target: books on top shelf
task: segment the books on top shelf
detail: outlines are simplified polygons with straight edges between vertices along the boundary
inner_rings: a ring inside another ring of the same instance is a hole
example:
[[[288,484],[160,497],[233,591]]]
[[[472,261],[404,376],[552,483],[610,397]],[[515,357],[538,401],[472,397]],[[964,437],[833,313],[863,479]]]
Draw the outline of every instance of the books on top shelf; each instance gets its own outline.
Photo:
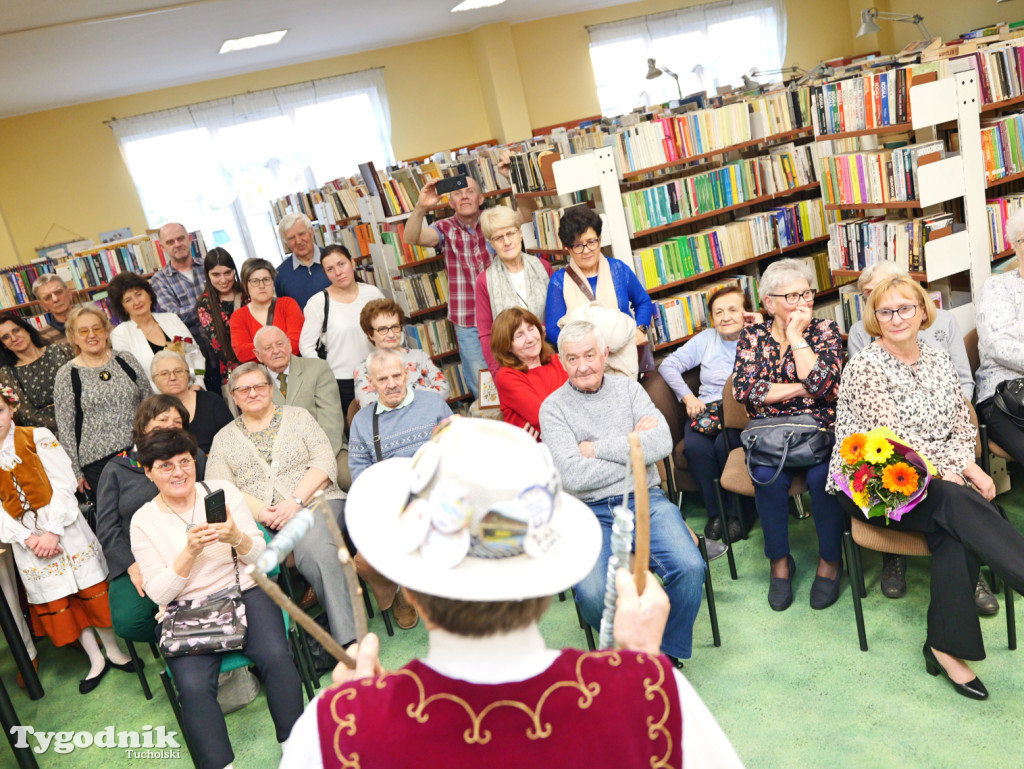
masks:
[[[325,227],[332,225],[339,226],[346,220],[359,218],[358,199],[367,194],[366,187],[350,179],[339,178],[326,183],[322,188],[300,192],[292,193],[271,202],[272,215],[276,225],[288,213],[303,213],[311,220]]]
[[[17,265],[0,270],[0,304],[4,309],[36,301],[31,289],[32,284],[40,275],[54,272],[54,266],[47,260],[36,260],[28,265]]]
[[[1006,222],[1013,215],[1024,208],[1024,193],[1019,193],[988,199],[986,203],[986,211],[988,222],[989,237],[992,255],[1000,254],[1013,249],[1013,245],[1006,234]]]
[[[406,342],[410,348],[423,349],[430,357],[457,351],[458,347],[453,327],[450,321],[446,319],[429,319],[419,323],[410,323],[405,326]]]
[[[894,261],[909,271],[923,271],[925,266],[924,257],[925,250],[924,245],[930,234],[954,225],[952,214],[940,213],[935,215],[918,217],[912,219],[873,217],[852,219],[830,224],[828,228],[830,237],[828,248],[831,270],[862,270],[868,265],[883,260]]]
[[[447,273],[442,271],[417,274],[407,274],[393,279],[393,288],[395,300],[400,305],[407,315],[420,311],[439,307],[447,303],[449,294]]]
[[[917,172],[920,164],[943,158],[945,154],[944,144],[941,140],[868,151],[845,153],[829,156],[824,159],[821,182],[822,194],[826,204],[853,205],[917,200]]]
[[[550,168],[551,164],[561,158],[561,154],[552,143],[546,143],[511,155],[509,169],[509,175],[512,188],[515,193],[531,192],[554,189],[552,173]]]
[[[990,184],[1001,179],[1024,171],[1024,114],[1017,113],[998,118],[985,119],[981,123],[981,140],[984,159],[986,184]]]

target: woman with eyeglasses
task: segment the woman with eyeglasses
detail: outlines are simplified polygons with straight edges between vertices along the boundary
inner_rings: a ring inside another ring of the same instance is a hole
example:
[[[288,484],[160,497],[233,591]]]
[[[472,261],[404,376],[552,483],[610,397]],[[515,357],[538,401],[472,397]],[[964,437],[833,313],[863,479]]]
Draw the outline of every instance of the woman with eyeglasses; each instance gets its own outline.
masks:
[[[972,699],[986,699],[989,693],[967,663],[986,657],[974,595],[981,563],[987,563],[1018,592],[1024,591],[1024,539],[991,502],[995,495],[994,481],[975,463],[976,431],[951,358],[945,351],[920,342],[920,332],[932,323],[937,309],[920,284],[906,276],[891,276],[877,284],[866,302],[865,328],[876,340],[850,361],[841,379],[831,471],[842,471],[842,442],[851,435],[887,426],[908,445],[932,462],[939,474],[932,477],[925,497],[897,522],[881,517],[869,518],[829,479],[829,487],[846,511],[869,524],[893,530],[924,532],[931,553],[931,599],[927,614],[927,634],[923,649],[926,672],[946,678],[957,693]]]
[[[569,254],[569,265],[554,273],[549,284],[545,312],[546,336],[556,346],[561,324],[573,319],[573,313],[595,303],[608,310],[618,310],[635,323],[633,337],[624,347],[612,349],[608,364],[614,373],[621,373],[635,377],[638,371],[637,346],[647,344],[647,332],[653,313],[652,301],[633,271],[625,263],[601,253],[602,220],[598,214],[585,205],[568,209],[562,216],[559,225],[559,239]],[[594,321],[592,317],[579,316],[579,319]],[[598,320],[598,324],[604,332],[605,323]],[[609,339],[616,334],[604,334]]]
[[[492,376],[496,374],[500,365],[491,351],[490,341],[494,319],[505,309],[520,307],[541,318],[544,314],[551,271],[549,263],[524,251],[519,214],[506,206],[497,206],[482,212],[480,220],[482,231],[498,258],[492,260],[489,267],[476,278],[475,299],[477,327],[483,353]]]
[[[205,453],[209,452],[214,437],[220,429],[232,421],[233,416],[221,396],[202,390],[197,391],[190,387],[191,375],[183,357],[179,352],[166,350],[155,354],[150,365],[150,377],[156,384],[161,393],[177,398],[187,411],[189,431],[196,439],[201,450]]]
[[[759,285],[764,310],[771,316],[766,322],[745,326],[739,336],[733,373],[733,387],[736,400],[744,404],[751,419],[810,414],[821,428],[831,430],[835,417],[841,370],[841,336],[836,322],[811,316],[815,291],[811,287],[814,272],[802,261],[784,258],[766,267]],[[829,463],[827,459],[817,465],[799,470],[784,468],[771,485],[755,485],[755,503],[764,534],[765,554],[770,561],[770,586],[767,600],[773,610],[784,611],[793,601],[792,585],[796,566],[788,545],[788,491],[796,474],[805,473],[818,540],[819,559],[810,595],[810,607],[821,610],[835,603],[839,594],[842,551],[843,514],[835,497],[825,491]],[[754,466],[751,471],[755,481],[767,482],[774,473],[774,467]]]
[[[15,411],[15,420],[19,426],[45,427],[53,432],[57,430],[53,399],[53,388],[57,371],[75,355],[69,344],[50,344],[45,342],[38,331],[24,319],[15,315],[0,316],[0,382],[13,390],[19,396],[19,403]]]
[[[361,309],[359,321],[363,332],[375,349],[393,349],[400,353],[408,375],[408,385],[410,389],[432,390],[447,400],[450,390],[449,382],[423,349],[403,347],[403,330],[406,318],[403,309],[391,299],[375,299]],[[370,383],[365,358],[354,371],[355,395],[361,408],[378,401],[378,393]]]
[[[288,297],[276,297],[274,285],[276,270],[270,262],[264,259],[250,258],[243,263],[241,273],[242,292],[245,304],[230,315],[230,339],[235,356],[239,362],[251,362],[256,360],[253,339],[256,332],[265,325],[273,325],[283,330],[291,342],[293,354],[299,355],[299,340],[304,320],[302,310],[294,300]]]

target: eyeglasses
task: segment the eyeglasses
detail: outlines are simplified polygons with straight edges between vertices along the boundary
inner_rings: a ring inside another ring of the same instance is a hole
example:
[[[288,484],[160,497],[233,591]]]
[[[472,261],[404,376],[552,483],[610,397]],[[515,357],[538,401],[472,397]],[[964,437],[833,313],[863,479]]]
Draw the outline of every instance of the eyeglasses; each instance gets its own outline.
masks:
[[[600,239],[590,239],[583,243],[574,243],[570,248],[571,252],[578,255],[584,253],[584,251],[596,249],[600,246]]]
[[[159,372],[153,376],[161,379],[183,377],[187,376],[189,370],[182,368],[175,368],[177,369]]]
[[[170,462],[165,462],[153,465],[152,470],[161,474],[170,475],[177,469],[188,472],[194,466],[195,462],[191,457],[185,457],[177,464]]]
[[[770,294],[770,296],[783,299],[787,305],[795,306],[800,299],[804,300],[806,302],[812,302],[816,294],[816,289],[808,289],[801,292],[793,292],[782,295],[783,294]]]
[[[374,327],[373,330],[376,334],[383,335],[389,333],[399,333],[402,329],[402,324],[394,324],[396,325]]]
[[[0,338],[0,342],[6,343],[12,341],[15,337],[26,333],[23,329],[19,328],[13,331],[3,334]]]
[[[895,310],[889,309],[882,309],[874,311],[874,315],[879,322],[887,323],[892,321],[894,315],[898,314],[901,319],[908,320],[914,317],[917,313],[920,306],[919,304],[910,304],[901,306]]]
[[[273,283],[273,279],[268,277],[266,278],[251,278],[247,281],[250,286],[260,287],[272,285]]]
[[[243,397],[247,397],[252,392],[259,394],[266,392],[270,386],[270,384],[265,382],[259,384],[248,386],[240,386],[233,389],[232,392],[238,394]]]
[[[84,339],[92,336],[100,337],[106,332],[101,328],[78,328],[76,331],[76,335]]]
[[[497,245],[507,243],[514,243],[522,233],[518,230],[511,230],[504,233],[496,234],[490,238],[490,243]]]

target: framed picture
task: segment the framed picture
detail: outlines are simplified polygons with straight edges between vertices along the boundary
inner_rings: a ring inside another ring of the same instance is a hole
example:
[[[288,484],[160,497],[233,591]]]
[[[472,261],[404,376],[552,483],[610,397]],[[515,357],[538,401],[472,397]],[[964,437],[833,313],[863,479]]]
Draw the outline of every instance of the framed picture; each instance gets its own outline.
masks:
[[[482,410],[500,408],[500,403],[495,383],[489,370],[484,369],[479,372],[479,408]]]

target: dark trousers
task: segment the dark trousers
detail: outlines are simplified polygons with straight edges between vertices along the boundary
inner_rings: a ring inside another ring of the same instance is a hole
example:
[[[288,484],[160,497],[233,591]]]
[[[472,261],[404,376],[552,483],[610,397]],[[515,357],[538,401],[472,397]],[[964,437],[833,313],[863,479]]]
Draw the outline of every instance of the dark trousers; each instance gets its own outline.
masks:
[[[924,532],[931,552],[931,588],[927,622],[927,643],[936,649],[966,660],[980,660],[986,657],[974,595],[981,563],[987,563],[1019,593],[1024,589],[1024,537],[1002,517],[997,509],[972,488],[933,478],[924,500],[898,521],[889,522],[889,529]],[[844,510],[863,519],[863,515],[846,495],[839,493],[838,498]],[[867,519],[869,524],[885,527],[885,517]]]
[[[346,426],[345,431],[347,435],[347,418],[349,406],[355,398],[354,379],[338,379],[337,382],[341,400],[342,412]]]
[[[801,469],[783,469],[776,481],[767,486],[755,485],[755,501],[765,540],[765,555],[770,559],[784,558],[790,552],[788,534],[789,519],[788,506],[788,491],[794,477]],[[818,537],[820,558],[833,563],[841,560],[844,517],[836,497],[826,492],[825,487],[829,461],[806,469],[806,478],[811,497],[811,511]],[[757,480],[768,480],[774,473],[774,468],[754,465],[750,471]]]
[[[248,629],[247,641],[243,651],[255,664],[266,687],[267,699],[278,742],[286,740],[303,710],[301,682],[293,661],[285,633],[282,612],[260,588],[254,587],[243,593]],[[223,715],[217,700],[219,670],[221,658],[219,654],[207,654],[166,659],[181,698],[183,723],[200,769],[221,769],[233,761],[233,755]]]
[[[1019,427],[1004,413],[994,405],[993,399],[989,398],[978,405],[977,411],[982,422],[987,425],[989,438],[999,445],[1019,463],[1024,464],[1024,431]]]
[[[728,456],[724,431],[713,438],[691,429],[690,421],[687,417],[684,421],[684,453],[686,457],[688,468],[702,495],[710,519],[721,516],[721,511],[715,491],[714,481],[720,478]],[[734,495],[723,490],[722,495],[729,517],[738,517],[738,512]],[[740,446],[739,429],[728,429],[729,446]]]
[[[96,501],[96,495],[101,474],[107,463],[115,456],[123,451],[123,449],[81,467],[81,469],[88,486],[85,492],[87,499],[95,505]],[[95,528],[95,520],[88,521],[91,528]]]

